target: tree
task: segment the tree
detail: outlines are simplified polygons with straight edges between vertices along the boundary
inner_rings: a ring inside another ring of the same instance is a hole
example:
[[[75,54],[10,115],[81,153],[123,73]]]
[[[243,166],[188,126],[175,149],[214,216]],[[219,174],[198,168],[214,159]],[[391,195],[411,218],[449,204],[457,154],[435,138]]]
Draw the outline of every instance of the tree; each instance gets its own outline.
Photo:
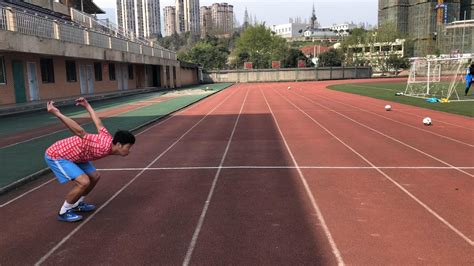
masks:
[[[271,33],[271,30],[267,28],[263,25],[250,26],[243,32],[241,33],[240,37],[236,40],[235,47],[231,55],[232,59],[232,65],[237,68],[241,67],[245,61],[252,61],[255,68],[269,68],[272,60],[283,60],[288,52],[288,45],[284,39]]]
[[[395,75],[398,75],[400,70],[401,69],[405,69],[409,67],[410,65],[408,58],[403,58],[399,57],[396,55],[393,54],[389,56],[389,57],[386,61],[387,66],[389,70],[393,70]]]
[[[206,69],[222,69],[226,65],[227,59],[229,53],[224,49],[220,46],[214,45],[210,42],[203,41],[198,43],[188,52],[182,52],[178,54],[179,60],[186,61],[202,65]]]
[[[344,54],[342,50],[340,49],[331,49],[328,51],[320,54],[319,57],[319,65],[328,67],[331,66],[342,66],[342,62],[344,61]]]
[[[286,56],[283,61],[282,66],[285,67],[289,68],[293,68],[298,66],[298,61],[300,60],[304,60],[305,62],[305,66],[307,66],[308,67],[312,65],[311,61],[305,56],[301,50],[294,48],[290,48]]]

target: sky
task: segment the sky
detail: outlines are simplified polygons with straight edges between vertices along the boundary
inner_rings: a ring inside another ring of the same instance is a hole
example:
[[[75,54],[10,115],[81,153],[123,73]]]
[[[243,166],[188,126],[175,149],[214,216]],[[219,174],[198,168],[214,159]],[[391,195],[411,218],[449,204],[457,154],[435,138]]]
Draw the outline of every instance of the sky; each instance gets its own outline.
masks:
[[[208,6],[214,3],[225,2],[234,5],[234,12],[239,23],[243,24],[244,13],[246,8],[253,18],[254,14],[260,22],[265,21],[267,25],[281,24],[288,23],[289,18],[301,17],[304,21],[305,18],[309,19],[311,15],[313,3],[315,4],[316,15],[321,26],[328,26],[348,22],[358,23],[362,22],[377,25],[378,0],[281,0],[200,0],[200,6]],[[93,0],[100,8],[116,8],[116,0]],[[175,0],[160,0],[161,13],[165,6],[175,6]]]

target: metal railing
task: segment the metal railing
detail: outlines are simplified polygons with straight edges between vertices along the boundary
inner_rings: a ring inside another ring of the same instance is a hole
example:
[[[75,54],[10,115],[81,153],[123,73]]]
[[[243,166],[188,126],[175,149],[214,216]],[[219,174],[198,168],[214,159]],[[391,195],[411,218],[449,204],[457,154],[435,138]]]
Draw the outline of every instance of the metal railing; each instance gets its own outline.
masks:
[[[121,51],[125,51],[125,53],[128,49],[127,48],[127,41],[120,39],[112,37],[111,38],[111,48],[117,50]]]
[[[152,55],[153,51],[152,50],[153,48],[146,46],[142,46],[142,51],[144,55],[152,56],[153,54]]]
[[[59,38],[64,41],[69,42],[81,44],[85,44],[84,32],[83,30],[73,26],[65,24],[59,24]]]
[[[89,32],[89,43],[90,45],[102,48],[110,48],[109,39],[109,37],[103,34],[95,32]]]
[[[53,21],[48,19],[37,16],[32,16],[24,13],[16,12],[14,17],[15,17],[16,28],[18,32],[28,35],[32,35],[47,38],[54,39],[54,25]]]
[[[5,9],[1,8],[3,9],[0,9],[0,29],[6,30],[7,29],[6,16]]]
[[[74,21],[64,21],[27,13],[28,12],[2,7],[0,7],[0,30],[6,30],[15,31],[22,34],[36,36],[44,38],[55,39],[67,42],[94,46],[102,48],[111,49],[127,52],[176,60],[176,53],[166,49],[148,40],[137,38],[130,34],[120,31],[119,27],[114,24],[100,21],[86,15],[74,9],[71,10]],[[8,25],[11,21],[14,25]],[[124,38],[128,36],[132,39]]]
[[[129,51],[134,53],[139,54],[141,53],[140,49],[140,45],[136,43],[129,42],[128,45],[128,47]]]

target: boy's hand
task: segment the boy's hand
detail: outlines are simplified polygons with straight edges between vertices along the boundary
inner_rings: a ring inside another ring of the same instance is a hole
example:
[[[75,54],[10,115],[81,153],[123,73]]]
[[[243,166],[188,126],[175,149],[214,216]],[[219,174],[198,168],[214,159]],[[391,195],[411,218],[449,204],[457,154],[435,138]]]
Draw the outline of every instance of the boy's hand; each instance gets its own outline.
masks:
[[[88,101],[83,97],[79,97],[81,98],[76,99],[76,106],[80,106],[79,105],[84,107],[88,107],[89,105]]]
[[[54,106],[54,101],[48,101],[47,104],[47,111],[53,114],[58,114],[60,113],[59,109]]]

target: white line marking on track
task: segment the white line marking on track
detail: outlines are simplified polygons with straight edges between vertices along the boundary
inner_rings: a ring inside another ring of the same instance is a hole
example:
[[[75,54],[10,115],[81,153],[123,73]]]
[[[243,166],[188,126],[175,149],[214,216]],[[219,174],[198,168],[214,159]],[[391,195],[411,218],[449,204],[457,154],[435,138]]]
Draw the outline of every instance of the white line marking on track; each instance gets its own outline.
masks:
[[[239,112],[239,114],[235,122],[232,132],[230,136],[226,147],[220,162],[219,167],[216,173],[210,190],[202,211],[195,230],[188,248],[185,258],[183,262],[183,266],[189,265],[193,252],[197,242],[198,238],[200,232],[205,218],[207,213],[208,208],[212,199],[215,188],[220,175],[220,173],[228,152],[237,126],[249,92],[248,88]]]
[[[362,111],[368,113],[372,114],[387,120],[403,125],[422,131],[426,133],[427,133],[453,141],[463,145],[466,145],[470,147],[474,147],[474,145],[446,136],[424,129],[402,122],[396,120],[376,113],[371,111],[366,110],[362,108],[356,107],[356,106],[345,103],[326,97],[319,95],[318,96],[318,97],[323,98],[327,100],[351,107]],[[306,96],[304,96],[298,93],[294,92],[293,93],[301,96],[306,98]],[[398,111],[393,111],[396,112]]]
[[[285,166],[221,166],[223,167],[215,166],[194,166],[189,167],[164,167],[148,168],[145,170],[150,171],[173,170],[201,170],[226,169],[298,169],[296,168],[305,169],[317,169],[340,170],[356,170],[379,169],[389,169],[412,170],[456,170],[455,168],[449,167],[416,166],[398,167],[382,167],[374,166],[376,167],[369,166],[365,167],[347,166]],[[146,168],[102,168],[98,171],[140,171]],[[470,170],[474,170],[474,167],[456,167],[460,169]]]
[[[56,179],[54,178],[47,181],[42,184],[39,185],[16,197],[0,205],[0,208],[4,207],[17,200],[40,188],[46,185],[47,184],[51,183],[51,182]]]
[[[184,133],[164,151],[159,155],[149,164],[133,178],[127,183],[111,197],[100,207],[94,212],[85,220],[80,223],[77,227],[66,236],[57,244],[49,251],[34,264],[36,265],[41,265],[45,261],[57,250],[77,232],[85,225],[94,217],[114,199],[124,190],[146,171],[146,170],[163,156],[179,142],[183,138],[205,119],[210,114],[220,106],[230,97],[236,93],[236,91],[229,95],[220,103],[216,106]]]
[[[195,107],[204,102],[207,98],[195,104],[193,104],[171,115],[165,119],[157,123],[152,125],[134,135],[138,136],[157,126],[162,124],[171,119],[175,117],[179,114],[186,111],[193,107]],[[19,199],[33,191],[52,181],[53,180],[50,180],[45,183],[41,185],[38,187],[32,189],[17,197],[2,205],[0,205],[0,208],[5,206]],[[145,123],[137,127],[139,128],[148,123],[149,122]],[[46,168],[39,171],[41,171],[49,168]]]
[[[359,125],[379,134],[385,137],[405,146],[416,151],[441,163],[457,170],[469,176],[474,177],[474,175],[467,172],[440,159],[421,150],[395,138],[377,130],[358,121],[352,118],[337,111],[319,103],[315,102],[315,101],[304,96],[298,94],[298,97],[299,96],[314,104],[316,104],[322,107],[343,117]],[[300,110],[302,110],[291,102],[287,100],[289,102],[299,109]],[[278,94],[283,97],[280,93]]]
[[[265,95],[261,88],[260,90],[270,111],[275,122],[277,128],[290,155],[294,164],[295,165],[308,196],[311,202],[326,236],[330,244],[333,253],[339,265],[345,265],[341,254],[337,246],[327,225],[320,209],[310,189],[305,177],[303,173],[299,167],[297,162],[289,146],[279,125],[275,115],[269,104]]]
[[[336,139],[342,144],[352,151],[371,166],[373,167],[388,180],[401,190],[435,217],[468,243],[472,246],[474,246],[474,241],[465,235],[441,216],[420,200],[412,194],[401,185],[380,169],[375,166],[374,164],[343,141],[321,124],[299,107],[281,94],[277,92],[281,97],[291,104],[301,112],[329,134]],[[468,173],[459,169],[459,168],[452,166],[457,170],[468,174],[471,176],[473,176]],[[332,109],[325,107],[329,110]],[[323,105],[317,104],[323,107]],[[403,143],[397,140],[397,142]],[[359,124],[358,122],[354,121],[355,122]]]

